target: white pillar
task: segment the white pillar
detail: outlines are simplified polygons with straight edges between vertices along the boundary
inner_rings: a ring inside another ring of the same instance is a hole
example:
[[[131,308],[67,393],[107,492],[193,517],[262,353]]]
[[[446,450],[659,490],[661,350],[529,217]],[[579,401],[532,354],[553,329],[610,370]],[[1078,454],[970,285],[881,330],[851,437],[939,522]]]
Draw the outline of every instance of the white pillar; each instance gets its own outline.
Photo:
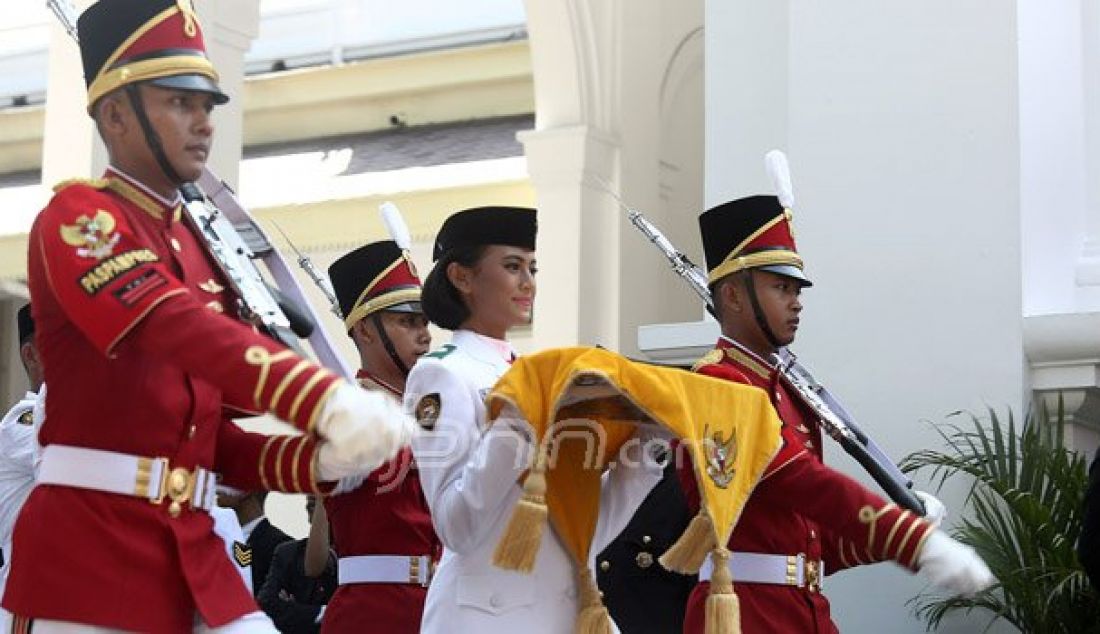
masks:
[[[244,55],[257,35],[259,27],[259,0],[234,0],[230,2],[211,0],[196,0],[195,4],[201,20],[208,54],[220,76],[219,85],[231,99],[229,103],[215,110],[215,140],[209,164],[211,170],[235,189],[238,184],[239,164],[242,156],[243,138],[244,79]]]
[[[1100,71],[1100,6],[1095,2],[1081,2],[1082,71],[1080,75],[1084,92],[1085,158],[1086,187],[1084,211],[1084,242],[1076,268],[1076,307],[1082,311],[1100,311],[1100,86],[1096,80]]]
[[[50,29],[47,93],[44,123],[42,182],[48,188],[60,181],[72,178],[85,178],[100,175],[107,162],[106,151],[98,137],[92,120],[87,113],[87,98],[79,47],[57,21],[52,22]],[[90,0],[82,0],[76,3],[79,11],[91,4]]]
[[[541,347],[587,344],[599,344],[612,349],[619,349],[618,307],[619,269],[619,213],[599,183],[606,183],[613,189],[619,150],[615,142],[593,129],[577,125],[521,133],[519,137],[525,148],[530,178],[535,188],[540,212],[538,246],[540,275],[533,327],[535,339]]]

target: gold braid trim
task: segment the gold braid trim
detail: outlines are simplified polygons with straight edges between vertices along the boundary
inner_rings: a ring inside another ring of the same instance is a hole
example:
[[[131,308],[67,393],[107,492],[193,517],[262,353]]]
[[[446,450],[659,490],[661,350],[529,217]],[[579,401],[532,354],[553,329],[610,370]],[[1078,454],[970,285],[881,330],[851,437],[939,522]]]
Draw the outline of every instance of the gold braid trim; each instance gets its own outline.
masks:
[[[283,436],[279,449],[276,455],[275,464],[275,469],[276,481],[278,488],[277,490],[285,492],[287,490],[284,481],[282,472],[283,458],[287,447],[294,438],[293,436]]]
[[[297,356],[292,352],[286,349],[273,355],[265,348],[261,346],[251,346],[245,352],[244,357],[247,363],[261,367],[254,392],[254,402],[256,407],[263,411],[267,411],[261,403],[262,394],[272,365],[276,363]]]
[[[889,532],[883,546],[881,557],[883,559],[892,559],[896,558],[896,552],[893,556],[889,554],[889,546],[899,529],[912,514],[907,510],[903,510],[896,520],[893,526]]]
[[[322,408],[334,392],[339,388],[343,381],[334,381],[316,402],[308,420],[305,430],[307,434],[315,436],[315,427]]]
[[[873,554],[873,543],[878,520],[897,506],[894,503],[890,503],[875,512],[871,506],[867,505],[861,508],[859,514],[859,521],[864,524],[868,524],[868,536],[866,550],[867,557],[871,561],[877,561]]]
[[[296,420],[299,408],[312,390],[318,384],[325,379],[333,375],[322,368],[317,368],[313,375],[299,391],[296,397],[292,403],[288,415],[288,420],[292,422]]]
[[[100,74],[88,88],[88,105],[89,109],[102,97],[108,93],[125,85],[162,77],[187,74],[204,75],[217,83],[219,77],[211,62],[204,56],[188,54],[166,57],[161,57],[136,61]]]
[[[302,453],[306,445],[308,440],[306,436],[300,436],[298,446],[293,455],[292,460],[292,486],[294,492],[302,492],[305,490],[301,485],[299,478],[299,464]]]
[[[305,360],[300,360],[282,379],[272,394],[269,410],[274,411],[277,407],[277,405],[285,391],[297,377],[313,365]]]
[[[319,498],[324,497],[324,494],[319,485],[317,475],[317,467],[319,459],[319,451],[315,451],[312,456],[309,467],[309,481],[312,492],[316,494]]]
[[[279,437],[275,436],[269,436],[265,442],[261,450],[258,463],[260,479],[262,485],[264,489],[269,490],[272,488],[266,476],[266,466],[265,459],[271,445]]]
[[[401,303],[421,301],[421,290],[417,288],[407,288],[388,292],[383,294],[355,307],[344,320],[345,326],[349,331],[358,321],[375,312]]]
[[[730,260],[734,255],[738,254],[756,239],[781,222],[788,221],[791,217],[791,211],[785,208],[782,213],[766,223],[743,240],[735,247],[730,252],[724,260]]]
[[[916,530],[920,526],[925,523],[920,521],[914,521],[906,532],[903,538],[899,544],[896,552],[900,555],[904,550],[905,546]],[[911,559],[910,566],[911,567],[912,560]]]
[[[742,270],[777,265],[791,265],[803,269],[803,260],[797,253],[784,249],[776,249],[756,252],[726,260],[713,269],[708,276],[708,282],[712,284],[726,276]]]
[[[177,0],[177,5],[184,21],[184,32],[187,37],[191,38],[195,37],[197,33],[197,29],[196,25],[197,19],[191,0]]]
[[[914,523],[927,524],[927,529],[921,537],[913,551],[913,553],[907,566],[911,569],[915,567],[915,563],[919,560],[919,556],[922,552],[926,542],[935,530],[935,528],[926,522],[922,521],[919,521]]]
[[[762,378],[767,380],[771,380],[771,372],[767,368],[745,353],[735,348],[727,348],[726,353],[731,359],[752,371]]]
[[[864,565],[868,562],[864,562],[859,556],[854,542],[849,542],[850,549],[852,558],[856,561],[857,565]]]
[[[158,220],[163,220],[164,215],[164,211],[162,206],[158,204],[142,191],[123,180],[118,178],[107,178],[105,187],[141,209]]]
[[[168,7],[145,23],[124,40],[105,61],[99,70],[95,79],[96,81],[103,76],[107,70],[112,67],[121,55],[146,34],[158,25],[173,15],[178,11],[178,7]],[[89,103],[93,103],[90,99]]]
[[[853,566],[852,565],[845,556],[844,551],[844,541],[842,537],[838,537],[838,543],[837,541],[838,550],[838,554],[841,562],[845,568],[849,568]]]

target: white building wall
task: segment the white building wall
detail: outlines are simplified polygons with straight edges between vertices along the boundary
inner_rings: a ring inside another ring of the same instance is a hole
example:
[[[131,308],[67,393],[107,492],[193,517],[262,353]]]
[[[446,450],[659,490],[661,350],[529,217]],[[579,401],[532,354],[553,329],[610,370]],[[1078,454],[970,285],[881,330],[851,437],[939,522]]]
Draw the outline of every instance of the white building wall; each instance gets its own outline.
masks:
[[[951,411],[988,405],[1021,407],[1025,378],[1022,333],[1020,194],[1015,3],[930,1],[915,4],[862,1],[768,3],[723,0],[707,2],[706,114],[707,118],[706,202],[712,205],[741,194],[767,192],[761,155],[773,146],[789,152],[795,186],[797,238],[816,286],[805,293],[804,326],[796,349],[894,457],[940,443],[926,421],[942,421]],[[922,591],[923,581],[887,564],[830,577],[825,587],[833,603],[835,619],[842,632],[924,632],[905,601]],[[866,482],[850,459],[831,450],[828,462]],[[975,632],[986,619],[971,616],[939,631]],[[957,518],[962,508],[961,492],[953,488],[943,496]]]

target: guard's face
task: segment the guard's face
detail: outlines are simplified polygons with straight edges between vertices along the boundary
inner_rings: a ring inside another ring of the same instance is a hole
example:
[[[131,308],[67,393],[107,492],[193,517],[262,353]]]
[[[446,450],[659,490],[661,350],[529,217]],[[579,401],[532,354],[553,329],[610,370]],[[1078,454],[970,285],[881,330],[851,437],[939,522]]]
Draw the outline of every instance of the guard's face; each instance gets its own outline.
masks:
[[[407,368],[411,368],[418,358],[429,351],[431,343],[431,338],[426,317],[422,313],[382,312],[381,319],[388,336],[392,342],[398,355]],[[371,318],[363,321],[370,322]]]
[[[490,332],[504,332],[513,327],[529,323],[531,319],[536,287],[537,264],[534,251],[508,246],[490,245],[486,249],[481,259],[470,271],[466,288],[461,290],[471,313],[470,322],[488,324]]]
[[[793,278],[762,270],[752,271],[757,297],[768,324],[781,345],[786,346],[794,341],[800,320],[799,316],[803,307],[800,300],[802,286]]]
[[[214,128],[211,116],[215,102],[212,94],[204,92],[172,89],[146,84],[141,86],[145,109],[153,129],[157,132],[166,156],[179,176],[185,181],[196,181],[202,172],[210,152]]]

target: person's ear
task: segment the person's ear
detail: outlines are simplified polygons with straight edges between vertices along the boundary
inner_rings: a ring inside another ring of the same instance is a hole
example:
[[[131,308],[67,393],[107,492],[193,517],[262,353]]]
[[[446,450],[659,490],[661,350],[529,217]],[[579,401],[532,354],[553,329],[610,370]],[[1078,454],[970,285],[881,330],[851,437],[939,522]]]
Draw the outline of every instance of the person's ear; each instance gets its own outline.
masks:
[[[103,134],[114,138],[125,134],[130,124],[128,104],[124,103],[121,91],[115,91],[103,97],[100,103],[96,106],[97,114],[96,120],[100,130]]]
[[[472,270],[456,262],[452,262],[447,265],[446,272],[447,278],[458,291],[463,294],[470,294],[472,289]]]
[[[367,319],[364,318],[355,323],[353,327],[355,334],[367,344],[373,344],[375,336],[374,328],[369,324]]]
[[[735,279],[727,279],[718,285],[718,299],[722,307],[722,314],[733,313],[739,313],[743,311],[743,299],[741,291],[741,287],[737,284]]]

